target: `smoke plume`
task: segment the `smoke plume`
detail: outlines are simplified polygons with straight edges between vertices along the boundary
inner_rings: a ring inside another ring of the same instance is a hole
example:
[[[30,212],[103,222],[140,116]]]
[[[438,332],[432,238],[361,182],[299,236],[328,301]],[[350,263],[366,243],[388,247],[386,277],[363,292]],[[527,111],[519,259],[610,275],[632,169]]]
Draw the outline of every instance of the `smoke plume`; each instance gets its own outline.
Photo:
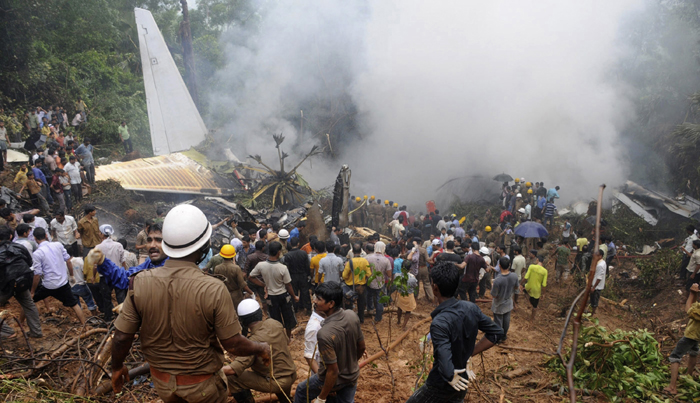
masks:
[[[334,154],[300,171],[315,188],[329,186],[343,162],[353,169],[352,194],[373,194],[419,208],[426,200],[437,198],[436,189],[450,178],[475,175],[490,177],[503,172],[532,181],[544,181],[547,187],[561,186],[562,202],[595,197],[598,184],[620,185],[627,176],[625,157],[619,143],[619,133],[633,117],[628,90],[611,72],[625,50],[620,47],[619,28],[626,15],[640,8],[640,0],[575,2],[546,1],[530,2],[507,1],[481,2],[445,1],[318,2],[299,0],[263,4],[256,29],[235,29],[224,36],[228,65],[218,73],[219,90],[211,94],[212,119],[226,119],[222,136],[240,158],[252,153],[275,158],[270,134],[283,132],[288,139],[284,145],[301,154],[315,144],[328,145],[328,132]],[[304,109],[304,133],[300,133],[300,109]]]

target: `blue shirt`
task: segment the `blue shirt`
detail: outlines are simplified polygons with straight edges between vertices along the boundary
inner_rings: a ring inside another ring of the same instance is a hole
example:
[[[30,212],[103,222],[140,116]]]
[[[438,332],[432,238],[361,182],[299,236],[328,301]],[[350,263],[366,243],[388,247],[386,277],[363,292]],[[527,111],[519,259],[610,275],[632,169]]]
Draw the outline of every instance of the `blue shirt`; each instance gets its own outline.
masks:
[[[543,197],[539,197],[537,201],[537,207],[540,209],[542,209],[544,206],[546,202],[546,199]]]
[[[39,179],[44,185],[48,185],[47,184],[46,178],[43,172],[39,169],[33,166],[32,171],[34,173],[35,179]]]
[[[547,199],[550,200],[554,199],[555,198],[560,198],[560,197],[556,188],[550,188],[547,193]]]
[[[120,289],[127,289],[129,284],[129,277],[143,270],[149,269],[162,266],[167,259],[165,259],[157,264],[154,264],[149,257],[144,262],[137,266],[132,267],[127,270],[125,270],[121,267],[117,265],[107,258],[105,258],[103,263],[97,266],[97,270],[105,279],[109,286]]]
[[[93,147],[92,145],[84,146],[86,145],[82,144],[75,149],[75,154],[81,157],[81,162],[85,165],[89,165],[94,164],[94,161],[92,153]]]
[[[430,327],[430,332],[434,349],[434,363],[425,384],[436,389],[453,390],[449,383],[453,378],[455,369],[466,369],[467,360],[472,356],[479,331],[484,332],[487,339],[493,343],[497,343],[504,335],[503,329],[496,324],[473,303],[465,301],[459,301],[454,298],[450,298],[439,305],[431,314],[433,320]]]
[[[404,260],[401,258],[398,258],[394,259],[394,265],[392,273],[393,274],[401,273],[401,267],[403,263]]]
[[[290,231],[290,239],[297,238],[300,236],[299,230],[298,228],[294,228],[294,229]]]

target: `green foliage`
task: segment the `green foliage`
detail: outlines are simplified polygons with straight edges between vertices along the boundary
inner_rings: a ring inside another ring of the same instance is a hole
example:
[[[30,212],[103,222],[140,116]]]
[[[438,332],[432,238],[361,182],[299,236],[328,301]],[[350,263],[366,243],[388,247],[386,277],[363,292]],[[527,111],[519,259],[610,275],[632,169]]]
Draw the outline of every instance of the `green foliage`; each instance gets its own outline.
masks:
[[[650,297],[658,295],[660,285],[673,284],[675,274],[680,264],[682,257],[678,252],[670,249],[662,249],[655,254],[654,257],[646,259],[636,259],[635,264],[640,271],[639,279],[641,280],[643,287],[642,295],[645,297]]]
[[[654,338],[652,333],[646,330],[627,331],[621,330],[610,331],[599,325],[597,319],[593,319],[592,325],[581,328],[578,343],[578,353],[575,360],[573,377],[576,388],[601,391],[613,402],[621,402],[633,399],[640,401],[665,401],[660,392],[668,383],[668,367],[663,364],[664,357],[659,350],[658,342]],[[560,376],[562,384],[566,384],[566,371],[559,357],[552,357],[546,364],[547,368]],[[681,379],[679,390],[683,395],[696,393],[686,380]]]

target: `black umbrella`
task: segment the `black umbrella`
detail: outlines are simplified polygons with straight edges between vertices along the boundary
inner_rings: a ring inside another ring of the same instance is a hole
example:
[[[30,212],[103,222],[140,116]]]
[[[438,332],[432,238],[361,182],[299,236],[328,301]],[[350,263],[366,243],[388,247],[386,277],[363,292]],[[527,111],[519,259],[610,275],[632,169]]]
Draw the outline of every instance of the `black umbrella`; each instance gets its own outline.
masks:
[[[513,181],[513,179],[510,175],[503,173],[498,175],[492,178],[494,181],[503,182],[508,182]]]

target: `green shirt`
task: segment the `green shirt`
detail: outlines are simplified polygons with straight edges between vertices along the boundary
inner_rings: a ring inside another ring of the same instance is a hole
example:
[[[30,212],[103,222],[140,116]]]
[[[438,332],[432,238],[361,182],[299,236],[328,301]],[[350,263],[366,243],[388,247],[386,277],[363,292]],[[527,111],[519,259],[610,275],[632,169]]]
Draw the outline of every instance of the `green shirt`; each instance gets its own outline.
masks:
[[[700,302],[695,302],[687,312],[689,318],[687,326],[684,333],[685,337],[696,341],[700,340]]]
[[[130,139],[130,135],[128,129],[128,125],[119,125],[118,129],[118,133],[119,133],[123,141]]]
[[[29,125],[31,129],[35,129],[38,127],[39,123],[39,119],[37,114],[30,114],[29,117]]]
[[[559,246],[556,251],[557,255],[557,264],[561,266],[566,265],[570,262],[568,260],[570,255],[570,251],[567,247],[563,246]]]
[[[530,265],[524,279],[528,280],[525,286],[525,289],[528,293],[530,297],[538,299],[541,297],[541,293],[542,287],[546,287],[547,283],[548,271],[543,267],[539,265]]]

